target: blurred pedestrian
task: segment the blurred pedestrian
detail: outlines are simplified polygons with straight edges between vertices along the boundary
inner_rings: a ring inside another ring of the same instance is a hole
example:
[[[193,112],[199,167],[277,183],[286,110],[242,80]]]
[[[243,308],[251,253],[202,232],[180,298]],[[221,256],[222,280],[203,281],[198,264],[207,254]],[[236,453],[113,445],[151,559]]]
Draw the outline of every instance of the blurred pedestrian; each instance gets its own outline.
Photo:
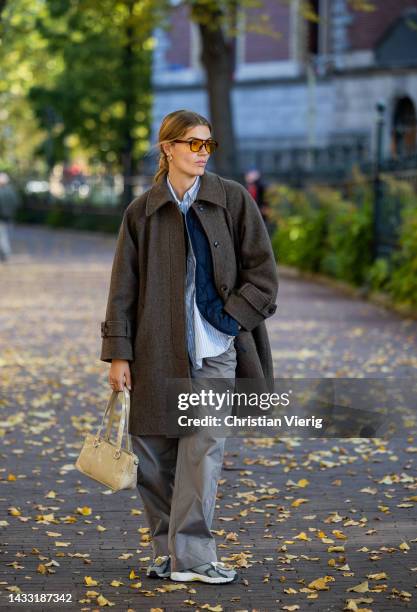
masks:
[[[245,174],[245,186],[257,204],[259,208],[265,222],[267,218],[266,215],[266,211],[264,199],[264,185],[261,176],[260,171],[254,167],[251,167]]]
[[[11,248],[9,236],[9,226],[14,217],[15,212],[20,203],[18,194],[13,186],[7,173],[3,172],[0,172],[0,261],[5,261],[11,256]]]
[[[265,185],[262,179],[260,171],[255,167],[251,167],[245,174],[245,186],[257,204],[269,234],[271,235],[272,227],[269,217],[269,210],[267,202],[265,200]]]

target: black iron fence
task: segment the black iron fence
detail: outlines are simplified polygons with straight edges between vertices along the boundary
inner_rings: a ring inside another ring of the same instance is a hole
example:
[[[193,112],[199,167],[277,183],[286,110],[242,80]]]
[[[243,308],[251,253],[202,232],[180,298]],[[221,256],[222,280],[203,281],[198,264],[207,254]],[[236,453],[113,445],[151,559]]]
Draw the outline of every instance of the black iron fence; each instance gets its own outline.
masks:
[[[344,191],[352,189],[352,168],[356,167],[374,192],[374,258],[389,255],[396,246],[401,219],[401,203],[388,193],[383,177],[389,176],[409,183],[417,193],[417,154],[401,158],[372,160],[366,148],[331,147],[321,151],[293,149],[283,152],[244,152],[244,169],[257,166],[265,184],[282,183],[299,188],[314,184],[325,184]],[[46,191],[48,183],[39,179],[26,181],[19,184],[23,202],[17,219],[28,222],[36,222],[90,229],[114,230],[118,225],[123,209],[121,198],[122,188],[116,189],[107,178],[101,183],[98,177],[89,177],[81,184],[71,185],[57,196]],[[140,195],[152,185],[153,172],[131,178],[135,196]],[[241,175],[237,180],[243,180]]]
[[[324,147],[294,147],[276,150],[243,148],[237,152],[237,176],[229,177],[244,183],[245,172],[254,167],[259,170],[264,184],[284,183],[294,187],[302,188],[310,184],[320,183],[343,189],[351,179],[353,167],[357,167],[372,187],[374,207],[374,239],[373,252],[374,258],[388,255],[396,247],[401,219],[401,202],[389,195],[382,176],[389,176],[409,182],[417,192],[417,153],[387,159],[383,154],[384,129],[384,106],[380,103],[377,107],[376,136],[376,150],[372,153],[368,137],[361,135]],[[88,225],[94,229],[94,218],[102,220],[96,226],[112,228],[116,225],[123,209],[122,199],[123,183],[121,177],[103,176],[78,177],[64,185],[51,186],[50,182],[38,177],[20,178],[20,188],[23,204],[21,212],[21,219],[48,219],[60,223],[79,217],[84,218],[76,226]],[[135,197],[151,187],[157,163],[155,154],[146,156],[140,163],[138,175],[129,179]],[[212,158],[210,158],[207,169],[215,172]]]
[[[347,176],[354,165],[368,163],[372,160],[369,138],[364,136],[358,136],[347,141],[319,147],[309,147],[303,146],[279,148],[275,149],[243,146],[237,148],[236,175],[227,177],[243,182],[245,173],[251,168],[256,167],[266,181],[278,180],[293,184],[301,185],[310,179],[338,178],[341,180]],[[155,153],[142,159],[140,163],[140,173],[151,180],[157,165],[157,157]],[[207,169],[215,172],[214,160],[210,158]]]

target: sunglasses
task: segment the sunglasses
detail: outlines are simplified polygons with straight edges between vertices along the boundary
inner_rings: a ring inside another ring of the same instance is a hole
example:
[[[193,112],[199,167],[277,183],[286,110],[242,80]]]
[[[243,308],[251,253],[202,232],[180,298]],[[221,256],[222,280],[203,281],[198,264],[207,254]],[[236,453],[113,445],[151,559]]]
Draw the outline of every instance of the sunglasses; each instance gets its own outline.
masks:
[[[183,140],[177,139],[172,142],[184,143],[188,143],[192,152],[197,152],[201,151],[202,147],[204,146],[208,154],[214,153],[214,152],[218,146],[218,142],[213,139],[209,139],[205,140],[194,138],[190,140]]]

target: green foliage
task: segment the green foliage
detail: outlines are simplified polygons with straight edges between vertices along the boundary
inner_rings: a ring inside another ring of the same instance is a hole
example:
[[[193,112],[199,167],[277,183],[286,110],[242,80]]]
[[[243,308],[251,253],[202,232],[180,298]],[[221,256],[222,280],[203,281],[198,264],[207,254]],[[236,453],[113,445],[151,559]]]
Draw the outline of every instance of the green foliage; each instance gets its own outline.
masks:
[[[71,210],[65,209],[57,205],[49,210],[46,216],[45,223],[50,226],[55,228],[59,227],[68,228],[79,230],[108,232],[112,233],[116,231],[120,225],[121,215],[120,211],[109,212],[98,215],[93,212],[87,212],[82,209],[78,213],[76,209]]]
[[[276,257],[282,261],[300,268],[300,269],[318,271],[322,254],[323,239],[326,229],[326,210],[318,208],[313,208],[307,194],[302,191],[292,190],[286,186],[279,185],[269,190],[270,198],[276,203],[271,208],[271,220],[276,223],[277,229],[272,238],[272,243]]]
[[[392,271],[392,266],[390,260],[386,258],[379,257],[372,263],[367,271],[366,276],[366,281],[370,287],[374,290],[383,290],[388,288],[388,284],[390,280]]]
[[[367,204],[361,207],[352,202],[340,202],[340,206],[329,223],[324,256],[321,263],[321,271],[340,279],[356,284],[361,284],[365,279],[367,269],[371,263],[372,247],[372,208]]]
[[[268,189],[268,198],[272,211],[272,216],[278,227],[272,239],[275,254],[280,261],[314,272],[321,272],[355,283],[362,282],[370,260],[372,233],[371,235],[371,209],[366,197],[358,206],[343,198],[342,194],[336,190],[323,186],[311,187],[305,191],[293,190],[284,185]]]
[[[46,87],[41,84],[31,88],[30,96],[40,124],[48,133],[48,143],[53,142],[52,161],[64,160],[66,148],[69,144],[80,145],[90,152],[90,158],[112,164],[119,169],[123,166],[123,159],[128,155],[137,161],[148,147],[150,126],[151,86],[150,78],[151,70],[153,11],[152,2],[135,0],[105,1],[96,4],[86,0],[71,2],[67,0],[47,0],[48,14],[37,20],[37,27],[52,56],[59,59],[62,68],[51,85]],[[38,152],[45,154],[45,147]]]
[[[44,0],[15,0],[7,3],[3,11],[0,35],[0,167],[12,175],[19,164],[19,169],[28,168],[33,172],[42,168],[36,167],[33,160],[34,152],[43,140],[45,135],[38,125],[33,108],[28,99],[28,92],[35,82],[47,88],[52,82],[60,63],[49,56],[45,43],[36,27],[37,19],[45,17],[47,13]]]
[[[0,166],[13,173],[18,162],[34,171],[34,156],[41,171],[45,170],[45,160],[49,165],[81,155],[86,161],[104,162],[116,171],[126,167],[130,159],[135,164],[149,147],[152,97],[151,90],[151,66],[154,41],[151,33],[168,9],[164,0],[104,0],[98,3],[91,0],[15,0],[7,3],[2,15],[0,35]]]
[[[117,207],[107,207],[101,206],[99,211],[91,210],[98,207],[93,206],[91,202],[86,202],[78,207],[73,205],[67,206],[63,205],[59,202],[53,202],[47,207],[42,197],[37,198],[32,196],[29,200],[23,193],[23,204],[17,211],[14,218],[16,222],[20,223],[41,224],[56,228],[60,227],[81,230],[96,231],[116,233],[120,225],[122,212]]]
[[[307,219],[297,215],[293,215],[280,223],[272,238],[272,244],[276,258],[283,262],[296,266],[304,270],[318,270],[320,261],[321,233],[323,225],[323,220],[321,215],[312,215]]]
[[[412,189],[410,185],[404,182],[390,180],[389,185],[391,190],[400,200],[402,207],[400,236],[399,237],[399,249],[394,254],[392,258],[393,269],[391,278],[388,284],[389,291],[397,301],[410,305],[417,305],[417,195]]]
[[[398,247],[391,257],[379,258],[372,262],[373,222],[373,194],[372,183],[356,172],[352,184],[342,192],[326,187],[311,187],[304,190],[296,190],[283,185],[272,185],[268,188],[267,197],[271,210],[271,217],[278,226],[271,240],[277,261],[313,272],[320,272],[356,285],[368,284],[373,290],[385,290],[397,301],[410,305],[417,305],[417,196],[410,183],[383,176],[384,193],[383,214],[393,214],[393,211],[401,210],[401,217],[398,229]]]

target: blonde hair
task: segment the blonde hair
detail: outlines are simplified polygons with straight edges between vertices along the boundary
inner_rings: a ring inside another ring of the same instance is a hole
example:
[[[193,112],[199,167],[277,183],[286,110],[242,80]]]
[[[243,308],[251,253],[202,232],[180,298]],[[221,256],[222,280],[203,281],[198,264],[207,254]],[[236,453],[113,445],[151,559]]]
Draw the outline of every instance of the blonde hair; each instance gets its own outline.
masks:
[[[201,115],[192,111],[182,109],[170,113],[163,118],[159,131],[158,138],[158,142],[154,146],[159,149],[160,153],[159,162],[159,167],[153,178],[155,184],[163,174],[167,174],[169,169],[168,159],[163,149],[162,145],[183,137],[187,130],[198,125],[206,125],[212,132],[212,127],[209,121]]]

